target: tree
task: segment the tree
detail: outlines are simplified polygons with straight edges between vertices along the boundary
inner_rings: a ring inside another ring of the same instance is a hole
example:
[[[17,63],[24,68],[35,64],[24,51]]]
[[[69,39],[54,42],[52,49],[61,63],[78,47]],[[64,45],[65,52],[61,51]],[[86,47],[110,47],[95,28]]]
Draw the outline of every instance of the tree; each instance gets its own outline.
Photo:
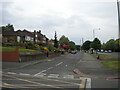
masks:
[[[120,52],[120,39],[116,39],[115,42],[115,51]]]
[[[2,28],[2,31],[14,31],[14,26],[10,24],[9,24],[5,26],[0,27]]]
[[[110,39],[110,40],[106,42],[105,47],[106,50],[110,50],[115,51],[115,40],[114,39]]]
[[[69,44],[69,49],[71,50],[75,50],[76,48],[76,46],[74,42],[72,41],[70,41]]]
[[[58,44],[56,31],[55,30],[55,34],[54,39],[55,37],[54,42],[54,47],[58,48]]]
[[[68,45],[69,45],[69,39],[63,35],[59,40],[60,45],[65,45],[63,44]]]
[[[91,44],[91,47],[96,50],[100,50],[101,48],[101,41],[97,38],[95,38]]]
[[[80,45],[76,45],[76,50],[80,50],[81,46]]]
[[[91,46],[91,43],[93,42],[89,41],[85,41],[82,46],[83,49],[85,50],[89,50]]]

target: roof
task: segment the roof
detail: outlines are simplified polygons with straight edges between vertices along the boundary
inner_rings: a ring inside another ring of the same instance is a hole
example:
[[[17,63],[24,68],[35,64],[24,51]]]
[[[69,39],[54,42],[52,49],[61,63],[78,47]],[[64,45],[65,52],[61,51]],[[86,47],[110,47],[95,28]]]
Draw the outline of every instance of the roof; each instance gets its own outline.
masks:
[[[23,31],[20,30],[16,31],[17,35],[23,36],[28,35],[26,36],[34,37],[34,33],[28,31],[24,29]]]
[[[4,36],[8,35],[11,36],[16,36],[18,34],[14,31],[3,31],[2,34]]]

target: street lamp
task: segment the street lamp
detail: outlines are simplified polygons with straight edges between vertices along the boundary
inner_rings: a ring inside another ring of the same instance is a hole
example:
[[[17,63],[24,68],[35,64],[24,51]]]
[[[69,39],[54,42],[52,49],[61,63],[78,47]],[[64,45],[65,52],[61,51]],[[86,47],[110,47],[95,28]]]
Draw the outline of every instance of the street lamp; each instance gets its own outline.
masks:
[[[95,30],[100,30],[100,28],[95,28],[97,29],[93,29],[93,37],[95,40]]]
[[[119,6],[120,8],[119,3],[120,1],[117,0],[117,4],[118,16],[118,34],[119,32],[118,37],[120,40],[120,11],[118,10],[120,10]]]

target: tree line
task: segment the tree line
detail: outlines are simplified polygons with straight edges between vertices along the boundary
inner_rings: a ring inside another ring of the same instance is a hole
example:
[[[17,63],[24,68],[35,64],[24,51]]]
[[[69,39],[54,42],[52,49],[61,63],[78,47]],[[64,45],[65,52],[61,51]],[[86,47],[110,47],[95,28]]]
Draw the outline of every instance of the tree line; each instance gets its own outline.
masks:
[[[82,48],[84,50],[90,50],[88,49],[93,48],[95,50],[102,50],[100,49],[105,50],[111,50],[113,52],[120,52],[120,39],[115,39],[117,40],[111,39],[109,40],[105,43],[101,44],[101,41],[97,38],[96,38],[92,41],[90,41],[88,40],[83,43]]]

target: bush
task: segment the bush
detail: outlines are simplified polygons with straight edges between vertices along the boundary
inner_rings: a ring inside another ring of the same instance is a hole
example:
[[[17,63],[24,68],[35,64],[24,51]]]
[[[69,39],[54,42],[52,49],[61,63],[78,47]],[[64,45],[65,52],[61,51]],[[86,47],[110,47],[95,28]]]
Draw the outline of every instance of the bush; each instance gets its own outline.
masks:
[[[26,49],[34,49],[34,44],[32,43],[26,43]]]

